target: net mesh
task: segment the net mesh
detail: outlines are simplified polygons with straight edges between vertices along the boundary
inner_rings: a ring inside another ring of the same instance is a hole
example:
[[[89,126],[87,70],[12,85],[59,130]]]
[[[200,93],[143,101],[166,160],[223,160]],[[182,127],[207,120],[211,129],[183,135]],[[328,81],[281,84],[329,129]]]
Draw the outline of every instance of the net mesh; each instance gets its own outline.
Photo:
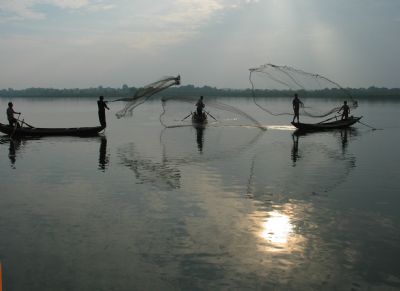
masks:
[[[205,102],[206,108],[205,112],[208,117],[208,125],[231,126],[246,126],[255,127],[265,131],[265,127],[262,125],[254,118],[252,116],[236,107],[217,100],[208,98]],[[159,118],[162,125],[167,128],[187,126],[191,121],[191,117],[195,108],[194,104],[196,103],[197,99],[196,97],[166,97],[162,99],[162,112]],[[176,116],[181,116],[181,118],[177,120]]]
[[[266,105],[262,106],[259,101],[259,97],[279,97],[283,96],[288,97],[293,97],[294,93],[298,93],[300,99],[305,98],[326,98],[339,99],[343,101],[350,101],[348,104],[351,110],[357,108],[358,104],[347,90],[337,83],[322,75],[311,73],[285,65],[264,64],[258,67],[249,69],[250,73],[249,80],[252,86],[252,92],[254,103],[262,110],[274,116],[285,115],[293,115],[293,112],[276,112]],[[319,109],[303,105],[300,110],[300,114],[310,117],[317,118],[325,117],[335,113],[343,106],[341,105],[328,109]]]
[[[118,99],[113,101],[127,101],[127,102],[124,108],[120,110],[116,113],[117,118],[124,117],[128,115],[131,115],[134,109],[148,100],[151,96],[164,90],[174,85],[180,85],[180,76],[178,75],[177,77],[169,76],[145,86],[136,91],[136,92],[132,98]]]

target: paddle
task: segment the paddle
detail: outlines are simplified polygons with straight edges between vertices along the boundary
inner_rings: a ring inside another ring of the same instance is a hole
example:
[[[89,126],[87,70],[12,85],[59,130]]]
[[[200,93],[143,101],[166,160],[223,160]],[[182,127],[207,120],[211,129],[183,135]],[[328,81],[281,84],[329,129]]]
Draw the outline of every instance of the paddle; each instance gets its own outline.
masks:
[[[26,125],[31,128],[33,128],[35,127],[27,123],[23,120],[19,122],[21,122],[21,123]]]
[[[14,129],[11,135],[9,136],[12,138],[18,126],[18,123],[21,113],[18,113],[18,117],[15,124]]]
[[[358,124],[359,123],[373,130],[383,130],[381,129],[380,129],[373,127],[358,120]]]
[[[322,121],[318,123],[318,124],[326,122],[335,118],[338,119],[336,118],[340,116],[334,116],[330,118]]]
[[[181,120],[182,121],[183,121],[192,115],[193,113],[191,111],[191,113]]]
[[[204,110],[204,112],[206,112],[206,114],[207,114],[211,117],[216,121],[218,120],[210,114],[210,113]]]

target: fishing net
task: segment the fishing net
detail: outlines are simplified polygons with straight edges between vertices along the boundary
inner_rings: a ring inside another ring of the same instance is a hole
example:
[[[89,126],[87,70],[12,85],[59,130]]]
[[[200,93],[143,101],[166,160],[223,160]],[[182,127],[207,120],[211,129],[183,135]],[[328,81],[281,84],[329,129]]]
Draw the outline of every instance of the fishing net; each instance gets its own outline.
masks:
[[[125,107],[116,113],[117,118],[124,117],[128,115],[131,115],[133,110],[137,107],[145,102],[152,96],[157,93],[166,89],[174,85],[180,85],[180,76],[178,75],[177,77],[169,76],[138,89],[132,98],[127,98],[114,100],[113,102],[118,101],[127,101]]]
[[[348,101],[350,109],[355,109],[358,105],[349,92],[337,83],[321,75],[308,72],[288,66],[283,66],[271,64],[265,64],[259,67],[249,69],[250,73],[249,80],[252,86],[252,91],[254,103],[262,110],[274,116],[285,115],[293,115],[293,112],[279,112],[267,104],[266,98],[259,97],[293,97],[296,92],[304,104],[300,109],[300,114],[310,117],[317,118],[325,117],[337,112],[341,108],[343,101]],[[322,110],[307,105],[312,101],[307,102],[303,101],[308,98],[333,99],[342,102],[333,108]]]
[[[260,124],[257,120],[250,115],[234,106],[217,100],[213,98],[208,98],[204,101],[206,106],[205,112],[208,120],[208,126],[240,126],[255,127],[265,131],[265,127]],[[197,101],[197,97],[170,97],[166,98],[162,98],[162,112],[160,115],[160,123],[167,128],[191,126],[191,117],[195,110],[195,105]]]

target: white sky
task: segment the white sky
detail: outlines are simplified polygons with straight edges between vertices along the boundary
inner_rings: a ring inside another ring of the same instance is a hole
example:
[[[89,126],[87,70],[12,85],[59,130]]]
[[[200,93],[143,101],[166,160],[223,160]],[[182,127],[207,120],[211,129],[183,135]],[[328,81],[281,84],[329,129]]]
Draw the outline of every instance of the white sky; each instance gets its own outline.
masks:
[[[222,88],[249,88],[248,69],[268,62],[281,65],[287,65],[307,71],[324,75],[346,87],[400,87],[400,0],[188,0],[0,0],[0,89],[9,88],[20,89],[30,87],[81,88],[104,86],[119,87],[125,84],[129,86],[141,86],[154,81],[164,76],[181,74],[183,84],[206,85]]]

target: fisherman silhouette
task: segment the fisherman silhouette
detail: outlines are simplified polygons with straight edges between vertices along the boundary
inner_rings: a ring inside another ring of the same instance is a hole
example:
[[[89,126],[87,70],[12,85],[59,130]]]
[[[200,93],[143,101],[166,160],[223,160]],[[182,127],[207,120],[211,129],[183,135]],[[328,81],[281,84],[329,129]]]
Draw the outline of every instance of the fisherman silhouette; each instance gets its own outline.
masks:
[[[297,118],[297,123],[299,123],[299,113],[300,105],[304,105],[303,104],[298,97],[298,95],[296,92],[294,95],[294,98],[292,102],[293,107],[294,115],[292,123],[294,123],[296,118]]]
[[[18,121],[14,116],[14,114],[22,114],[19,112],[14,111],[13,107],[13,103],[11,102],[8,103],[7,114],[7,118],[9,122],[9,125],[13,127],[15,126],[20,127],[19,123],[18,125]]]
[[[341,107],[337,113],[341,113],[339,112],[343,111],[342,114],[341,119],[343,120],[347,120],[350,112],[350,108],[347,104],[347,101],[344,101],[344,103],[342,107]]]
[[[204,102],[203,101],[203,96],[200,96],[200,98],[197,102],[196,104],[196,108],[197,116],[200,117],[203,115],[203,110],[205,106]]]
[[[98,110],[98,114],[100,123],[103,128],[107,127],[106,126],[106,120],[105,109],[109,110],[109,108],[106,103],[108,102],[102,100],[105,98],[102,96],[100,96],[98,102],[97,100]]]

